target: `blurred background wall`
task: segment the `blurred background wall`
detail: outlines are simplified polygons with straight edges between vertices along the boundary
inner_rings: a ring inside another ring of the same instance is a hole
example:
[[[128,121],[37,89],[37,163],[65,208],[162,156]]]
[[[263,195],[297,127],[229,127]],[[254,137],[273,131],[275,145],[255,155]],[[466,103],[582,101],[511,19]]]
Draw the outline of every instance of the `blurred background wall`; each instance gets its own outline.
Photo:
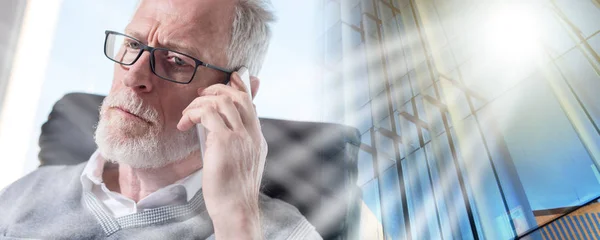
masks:
[[[7,0],[2,3],[2,8],[0,8],[0,102],[4,97],[6,87],[13,63],[14,53],[16,48],[26,3],[26,1],[16,0]]]

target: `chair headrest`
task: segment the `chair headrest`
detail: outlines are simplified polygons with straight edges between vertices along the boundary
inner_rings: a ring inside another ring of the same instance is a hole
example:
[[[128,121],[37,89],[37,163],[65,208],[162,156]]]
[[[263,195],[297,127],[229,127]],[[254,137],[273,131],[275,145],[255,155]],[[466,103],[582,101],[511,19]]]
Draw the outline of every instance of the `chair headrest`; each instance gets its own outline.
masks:
[[[322,236],[326,237],[339,231],[343,224],[343,218],[347,216],[349,201],[354,197],[357,190],[356,185],[357,166],[356,162],[358,149],[360,142],[359,134],[356,129],[338,124],[290,121],[261,118],[262,130],[269,147],[263,180],[263,192],[272,197],[281,199],[297,207],[317,229]],[[98,111],[104,97],[97,95],[78,93],[72,93],[66,95],[56,103],[47,121],[42,127],[42,133],[39,140],[41,165],[70,165],[87,161],[96,148],[93,136],[99,115]]]

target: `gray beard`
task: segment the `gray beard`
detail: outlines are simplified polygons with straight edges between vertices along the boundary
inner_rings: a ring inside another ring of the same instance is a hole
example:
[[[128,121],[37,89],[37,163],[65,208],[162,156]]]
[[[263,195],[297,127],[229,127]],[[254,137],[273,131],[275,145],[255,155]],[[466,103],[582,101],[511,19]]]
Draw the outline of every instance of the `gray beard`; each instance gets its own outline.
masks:
[[[164,131],[161,128],[162,124],[158,123],[158,113],[152,108],[144,107],[141,101],[130,93],[122,92],[118,92],[105,98],[101,108],[100,120],[95,132],[95,141],[102,157],[111,162],[128,165],[134,168],[143,168],[147,169],[164,167],[169,164],[183,159],[187,157],[195,151],[200,149],[196,128],[183,132],[176,129]],[[110,118],[104,116],[109,106],[116,105],[124,106],[149,119],[156,123],[156,125],[151,125],[147,130],[133,136],[126,136],[126,132],[140,132],[135,129],[143,127],[134,122],[128,121],[117,116]]]
[[[185,132],[167,134],[152,130],[146,132],[144,135],[133,138],[124,138],[118,135],[110,132],[120,130],[106,120],[101,119],[95,132],[95,141],[98,147],[100,154],[108,161],[119,164],[125,164],[135,168],[142,168],[146,169],[159,168],[183,159],[187,157],[193,152],[200,149],[198,140],[195,128]]]

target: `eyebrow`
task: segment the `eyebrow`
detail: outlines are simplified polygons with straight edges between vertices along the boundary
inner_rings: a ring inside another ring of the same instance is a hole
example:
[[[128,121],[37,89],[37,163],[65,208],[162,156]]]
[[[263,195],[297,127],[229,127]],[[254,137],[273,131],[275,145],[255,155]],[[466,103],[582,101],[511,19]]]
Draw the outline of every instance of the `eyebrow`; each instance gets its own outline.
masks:
[[[155,47],[160,47],[165,48],[187,54],[205,63],[205,60],[197,56],[201,55],[200,49],[194,46],[181,41],[173,40],[168,40],[165,42],[160,44],[160,46],[152,46]],[[148,44],[143,34],[137,31],[129,29],[125,29],[125,34],[129,35],[146,44]]]

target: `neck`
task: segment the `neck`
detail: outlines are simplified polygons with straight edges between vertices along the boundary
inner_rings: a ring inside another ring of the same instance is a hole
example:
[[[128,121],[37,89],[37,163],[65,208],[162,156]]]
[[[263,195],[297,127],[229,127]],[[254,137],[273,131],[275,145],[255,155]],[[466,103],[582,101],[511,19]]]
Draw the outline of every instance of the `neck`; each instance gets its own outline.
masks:
[[[125,164],[119,164],[118,168],[106,169],[103,173],[103,178],[106,185],[111,191],[118,192],[127,197],[137,202],[152,193],[159,189],[174,183],[188,176],[198,170],[202,168],[202,162],[198,160],[201,157],[199,151],[195,151],[187,157],[162,167],[150,169],[144,169],[134,168]]]

